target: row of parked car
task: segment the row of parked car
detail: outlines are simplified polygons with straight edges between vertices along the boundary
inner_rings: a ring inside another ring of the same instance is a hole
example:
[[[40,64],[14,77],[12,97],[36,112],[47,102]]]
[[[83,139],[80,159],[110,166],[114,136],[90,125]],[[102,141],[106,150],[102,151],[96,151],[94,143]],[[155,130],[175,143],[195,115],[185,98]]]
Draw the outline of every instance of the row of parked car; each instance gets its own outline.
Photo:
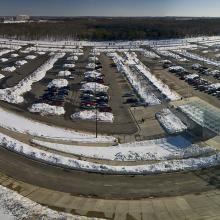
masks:
[[[54,87],[48,88],[46,89],[44,94],[43,95],[39,97],[39,102],[41,102],[56,106],[61,106],[63,107],[65,103],[65,99],[68,95],[70,90],[70,87],[68,86],[67,86],[60,88]]]
[[[80,101],[80,108],[90,110],[97,109],[101,112],[112,112],[112,108],[109,106],[109,102],[110,98],[107,92],[101,91],[103,92],[96,92],[92,90],[84,90],[81,92]],[[93,71],[100,73],[99,75],[98,75],[94,73],[94,76],[93,74],[85,76],[81,84],[90,83],[104,84],[104,75],[99,72],[100,70],[101,72],[102,66],[101,64],[96,57],[95,66],[89,65],[87,67],[88,70]]]
[[[186,69],[180,66],[176,66],[172,65],[173,64],[169,62],[165,62],[168,64],[164,65],[163,64],[164,68],[168,68],[166,67],[169,66],[169,72],[173,73],[182,80],[184,80],[190,85],[194,87],[194,89],[196,89],[213,95],[219,98],[220,98],[220,83],[212,83],[207,80],[203,78],[199,75],[197,74],[193,74],[185,70]],[[199,72],[207,70],[202,65],[198,64],[195,64],[191,66],[193,70],[197,70]]]

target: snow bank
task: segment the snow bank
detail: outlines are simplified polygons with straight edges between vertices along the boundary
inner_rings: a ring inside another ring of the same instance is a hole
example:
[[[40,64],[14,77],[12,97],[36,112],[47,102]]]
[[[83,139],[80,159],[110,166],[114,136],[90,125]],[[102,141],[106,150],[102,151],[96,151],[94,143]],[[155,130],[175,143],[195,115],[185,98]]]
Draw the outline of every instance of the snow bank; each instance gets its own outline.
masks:
[[[12,51],[8,50],[3,50],[1,51],[0,52],[0,56],[1,56],[10,52]]]
[[[29,60],[33,60],[38,56],[33,55],[29,55],[25,57],[25,59]]]
[[[60,88],[68,86],[68,81],[65,79],[55,79],[53,80],[49,83],[47,87],[49,88],[54,87]]]
[[[2,74],[0,74],[0,79],[3,79],[5,76]]]
[[[18,66],[21,66],[28,63],[27,62],[26,60],[20,60],[22,61],[17,61],[14,63]]]
[[[71,56],[66,59],[69,61],[77,61],[78,60],[78,56]]]
[[[94,71],[88,71],[84,73],[85,77],[90,77],[94,78],[98,77],[102,75],[100,72]]]
[[[59,71],[58,76],[61,77],[70,76],[71,74],[71,72],[67,70],[65,71]]]
[[[109,87],[98,83],[90,82],[88,83],[83,84],[81,90],[89,90],[95,92],[107,92],[109,88]]]
[[[117,145],[119,146],[105,147],[100,147],[82,146],[70,145],[55,143],[48,142],[37,140],[32,140],[33,143],[50,149],[66,153],[89,158],[122,161],[133,161],[162,160],[181,159],[185,158],[196,157],[213,154],[216,152],[213,148],[207,147],[200,147],[196,145],[192,145],[189,141],[180,136],[171,136],[171,137],[160,139],[122,144]]]
[[[39,114],[43,116],[46,115],[64,115],[65,113],[65,111],[63,107],[55,106],[50,105],[45,103],[36,103],[38,104],[33,104],[28,110],[33,113],[41,113]]]
[[[10,66],[12,67],[7,67],[2,69],[2,71],[7,72],[13,72],[17,69],[16,68],[15,66]]]
[[[3,62],[7,62],[9,60],[6,58],[1,58],[0,61]]]
[[[51,126],[32,120],[23,117],[18,115],[11,112],[6,111],[2,108],[0,106],[0,126],[7,129],[21,133],[28,134],[36,137],[40,137],[68,141],[76,141],[86,143],[113,143],[115,139],[116,138],[114,138],[110,136],[101,136],[101,135],[97,138],[95,138],[95,135],[83,133],[81,132],[75,132],[75,131],[57,127],[55,126]]]
[[[161,125],[169,134],[173,134],[182,132],[186,130],[187,129],[187,125],[186,127],[181,120],[168,109],[163,109],[163,110],[157,113],[156,112],[156,117],[158,121],[159,121]]]
[[[85,110],[87,111],[83,111],[77,112],[71,115],[72,120],[73,119],[77,119],[86,120],[96,121],[96,110]],[[97,119],[98,121],[107,122],[113,122],[114,118],[113,114],[108,112],[99,112],[98,110],[97,115]]]
[[[63,67],[66,68],[74,68],[75,66],[75,64],[64,64]]]
[[[89,218],[55,211],[39,204],[13,191],[12,190],[2,186],[0,186],[0,216],[2,220],[28,219],[57,219],[80,220],[96,220],[96,218]],[[1,211],[3,213],[3,217],[1,213]]]
[[[31,146],[18,141],[6,135],[0,134],[0,145],[5,148],[20,154],[24,155],[29,158],[42,161],[53,165],[70,168],[72,169],[79,170],[95,172],[111,174],[143,174],[147,174],[167,172],[185,170],[193,170],[215,166],[220,164],[220,153],[211,156],[205,157],[184,159],[182,160],[177,160],[165,161],[157,163],[143,165],[129,166],[115,166],[95,163],[79,160],[69,157],[59,155],[42,150],[37,149]]]
[[[12,56],[10,57],[15,58],[19,56],[19,55],[15,53],[14,53],[10,55]]]
[[[53,56],[45,63],[36,70],[31,74],[22,80],[16,85],[13,87],[4,89],[0,89],[0,100],[2,100],[11,103],[17,103],[15,104],[21,103],[24,101],[23,94],[31,90],[32,84],[39,81],[45,77],[47,71],[52,68],[54,64],[58,59],[63,57],[66,54],[62,53],[60,54],[56,54]],[[8,70],[15,70],[15,66],[14,68]]]

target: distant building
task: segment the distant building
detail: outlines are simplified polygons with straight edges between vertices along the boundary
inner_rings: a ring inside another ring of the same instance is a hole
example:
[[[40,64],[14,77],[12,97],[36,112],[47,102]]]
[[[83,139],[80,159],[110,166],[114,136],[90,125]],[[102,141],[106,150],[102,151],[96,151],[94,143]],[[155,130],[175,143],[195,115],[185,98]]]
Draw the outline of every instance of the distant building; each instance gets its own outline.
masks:
[[[17,15],[15,19],[17,21],[26,21],[30,20],[30,16],[26,15]]]

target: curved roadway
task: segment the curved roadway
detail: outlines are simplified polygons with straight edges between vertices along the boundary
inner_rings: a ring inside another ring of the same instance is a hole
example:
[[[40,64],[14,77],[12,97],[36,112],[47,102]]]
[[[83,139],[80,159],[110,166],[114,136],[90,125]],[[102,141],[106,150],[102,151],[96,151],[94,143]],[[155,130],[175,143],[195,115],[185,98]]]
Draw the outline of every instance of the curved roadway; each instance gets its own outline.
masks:
[[[106,175],[69,170],[67,170],[41,163],[21,156],[0,147],[0,171],[5,174],[18,180],[38,186],[58,191],[69,193],[72,195],[80,195],[99,198],[126,199],[172,196],[183,195],[193,193],[198,193],[215,189],[219,183],[218,178],[220,171],[219,167],[200,171],[165,174],[157,175],[135,176],[128,176]]]

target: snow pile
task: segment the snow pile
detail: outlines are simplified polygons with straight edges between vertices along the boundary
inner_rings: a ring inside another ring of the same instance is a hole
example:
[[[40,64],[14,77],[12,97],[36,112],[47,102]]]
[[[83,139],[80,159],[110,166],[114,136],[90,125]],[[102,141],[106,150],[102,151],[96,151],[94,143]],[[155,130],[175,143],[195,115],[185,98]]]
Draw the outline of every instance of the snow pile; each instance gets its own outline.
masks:
[[[159,161],[163,160],[180,159],[184,159],[192,157],[196,157],[210,155],[216,153],[215,149],[208,147],[202,147],[195,145],[193,145],[183,137],[178,135],[179,136],[171,136],[167,138],[151,140],[147,141],[135,142],[123,144],[119,144],[118,146],[104,147],[82,146],[71,145],[55,143],[47,142],[33,139],[31,143],[54,150],[83,157],[99,159],[123,161],[140,161],[155,160]]]
[[[7,67],[2,69],[2,71],[7,72],[13,72],[17,69],[16,68],[15,66],[10,66],[12,67]]]
[[[112,123],[114,119],[114,117],[112,113],[106,112],[101,112],[97,111],[97,117],[96,114],[96,110],[87,110],[83,111],[77,112],[71,115],[72,120],[73,119],[77,119],[86,120],[96,121],[96,118],[98,121],[105,122],[110,122]]]
[[[6,58],[1,58],[0,61],[3,62],[7,62],[9,60]]]
[[[156,163],[151,164],[127,166],[118,166],[108,165],[90,162],[80,160],[65,156],[59,155],[35,148],[19,141],[6,135],[0,134],[0,145],[7,149],[26,156],[32,159],[42,161],[56,166],[65,167],[77,170],[96,172],[104,173],[109,174],[147,174],[167,172],[185,170],[193,170],[215,166],[220,165],[220,153],[216,153],[215,155],[207,156],[208,157],[193,158],[178,160],[164,161]]]
[[[86,66],[87,69],[94,69],[98,66],[94,63],[88,63]]]
[[[3,79],[5,76],[2,74],[0,74],[0,79]]]
[[[67,58],[67,61],[77,61],[78,60],[78,56],[71,56]]]
[[[25,59],[29,60],[33,60],[37,57],[34,55],[29,55],[25,57]]]
[[[61,77],[70,76],[71,74],[71,72],[67,70],[65,71],[59,71],[58,76]]]
[[[18,66],[21,66],[28,63],[27,62],[26,60],[20,60],[22,61],[17,61],[14,63]]]
[[[65,79],[55,79],[53,80],[49,83],[47,87],[49,88],[54,87],[60,88],[68,86],[68,81]]]
[[[96,220],[96,218],[89,218],[55,211],[39,204],[21,195],[14,191],[3,186],[0,186],[0,216],[2,220],[29,219],[57,219],[80,220],[87,220],[91,219]]]
[[[19,56],[19,55],[14,53],[10,55],[12,56],[10,57],[15,58]]]
[[[92,62],[93,62],[100,60],[96,57],[89,57],[89,61]]]
[[[144,53],[143,53],[145,57],[153,59],[159,59],[160,57],[160,56],[153,52],[152,51],[144,50]]]
[[[36,137],[40,137],[59,140],[70,141],[75,141],[85,143],[113,143],[116,139],[110,136],[101,136],[101,135],[97,138],[92,134],[88,134],[81,132],[76,132],[72,130],[60,128],[53,125],[51,126],[32,120],[23,117],[13,113],[6,111],[2,108],[0,106],[0,126],[7,129],[21,133],[28,134]]]
[[[33,104],[28,110],[33,113],[41,113],[39,114],[43,116],[46,115],[64,115],[65,113],[65,111],[63,107],[55,106],[50,105],[45,103],[36,103],[38,104]]]
[[[98,77],[102,75],[100,72],[94,71],[88,71],[84,73],[85,77],[89,77],[94,78]]]
[[[63,67],[66,68],[74,68],[75,66],[75,64],[64,64]]]
[[[114,62],[117,66],[118,71],[124,73],[128,80],[132,86],[136,91],[142,99],[143,101],[144,102],[150,105],[156,105],[161,103],[159,99],[155,96],[153,92],[149,91],[148,86],[145,80],[142,75],[136,72],[137,71],[132,71],[130,67],[128,66],[132,63],[133,66],[134,61],[132,61],[132,59],[127,60],[124,62],[122,58],[122,57],[115,53],[111,53],[113,54],[107,54],[112,58]]]
[[[107,92],[109,88],[109,87],[98,83],[92,82],[87,83],[83,84],[81,90],[89,90],[95,92]]]
[[[10,52],[12,51],[8,50],[3,50],[1,51],[0,52],[0,56],[1,56]]]
[[[173,71],[178,71],[176,72],[181,71],[183,71],[181,72],[186,71],[184,70],[186,69],[181,66],[171,66],[171,68],[170,66],[168,70],[172,72]]]
[[[169,134],[173,134],[182,132],[186,130],[187,129],[187,125],[186,127],[181,120],[168,109],[164,109],[160,112],[156,113],[156,117],[158,121],[159,121],[161,125]]]
[[[23,94],[31,90],[32,84],[39,81],[45,77],[47,71],[52,68],[55,62],[57,62],[58,59],[63,57],[65,54],[63,53],[61,54],[57,54],[53,56],[45,63],[36,70],[31,74],[22,80],[16,85],[13,87],[4,89],[0,89],[0,100],[2,100],[11,103],[17,103],[15,104],[21,103],[24,101]],[[12,68],[13,69],[9,69],[15,71],[15,66],[14,69]]]

